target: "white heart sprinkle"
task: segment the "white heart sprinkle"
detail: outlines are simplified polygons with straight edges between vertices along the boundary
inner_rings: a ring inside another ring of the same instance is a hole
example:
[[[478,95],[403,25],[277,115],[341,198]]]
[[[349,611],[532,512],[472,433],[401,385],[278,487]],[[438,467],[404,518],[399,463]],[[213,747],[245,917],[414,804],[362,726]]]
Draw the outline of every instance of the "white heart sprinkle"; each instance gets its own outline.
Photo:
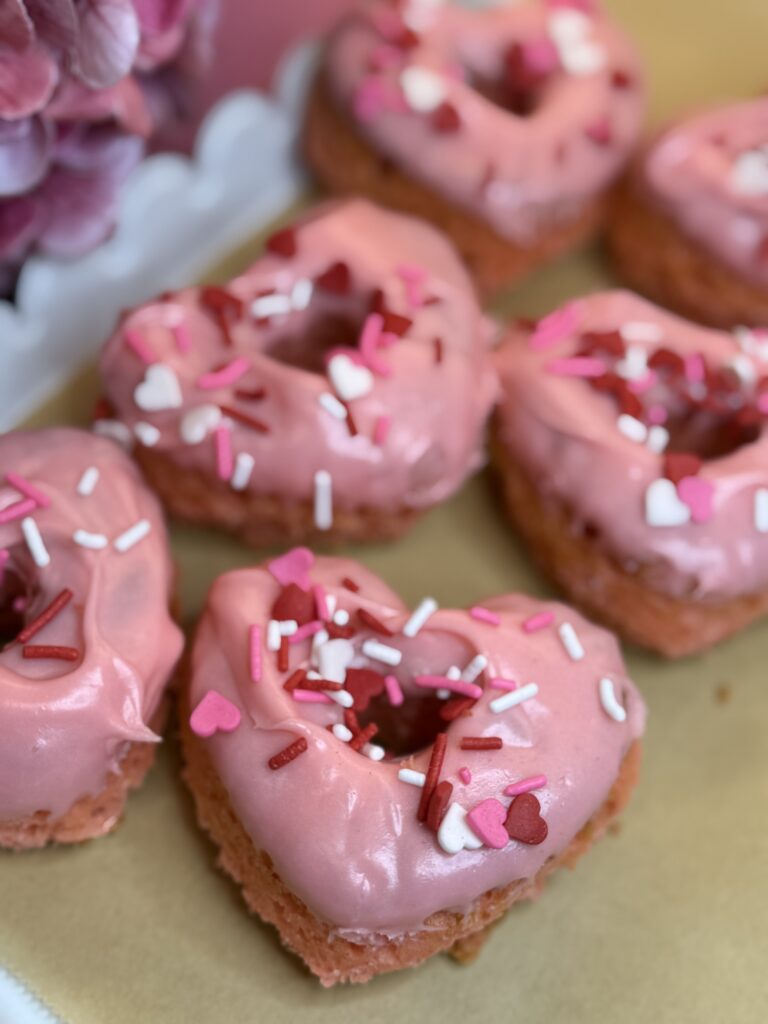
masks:
[[[750,150],[741,154],[734,163],[731,173],[731,183],[734,190],[742,195],[758,197],[768,195],[768,147]]]
[[[180,422],[180,435],[183,441],[187,444],[193,445],[201,443],[220,423],[222,416],[219,407],[211,404],[205,404],[191,409],[184,414]]]
[[[149,366],[146,371],[144,379],[136,388],[134,392],[134,400],[137,406],[145,411],[152,412],[168,410],[181,407],[182,401],[181,388],[176,373],[171,367],[161,363],[157,363]]]
[[[346,639],[341,638],[327,641],[318,651],[318,663],[321,676],[333,682],[343,683],[346,676],[346,670],[355,657],[355,650],[352,644]]]
[[[405,68],[400,77],[400,83],[409,107],[417,112],[428,113],[437,109],[445,101],[446,91],[445,81],[442,76],[429,69],[416,66]]]
[[[363,397],[371,391],[374,382],[372,373],[368,368],[356,363],[342,352],[334,356],[329,360],[327,368],[327,375],[336,392],[342,400],[349,401]]]
[[[439,845],[446,853],[456,854],[465,849],[476,850],[483,846],[482,840],[476,835],[467,822],[467,811],[463,806],[457,803],[451,803],[439,827],[437,837]]]
[[[645,499],[645,513],[647,525],[655,527],[668,527],[684,525],[690,522],[691,512],[688,506],[679,498],[675,484],[670,479],[660,478],[651,483],[646,492]]]

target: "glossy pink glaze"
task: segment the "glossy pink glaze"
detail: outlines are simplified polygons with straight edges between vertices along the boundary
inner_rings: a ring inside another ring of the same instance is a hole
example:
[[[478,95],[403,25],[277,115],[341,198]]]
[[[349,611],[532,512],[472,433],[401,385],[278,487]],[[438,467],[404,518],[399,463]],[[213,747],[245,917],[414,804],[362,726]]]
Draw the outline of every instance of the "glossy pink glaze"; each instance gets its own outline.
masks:
[[[529,0],[476,12],[453,4],[421,6],[432,10],[414,48],[394,48],[393,56],[379,68],[376,58],[391,32],[381,30],[393,19],[392,5],[373,3],[343,18],[329,39],[324,67],[333,95],[372,146],[418,180],[488,222],[501,235],[521,244],[530,243],[542,232],[573,219],[610,184],[625,163],[639,136],[645,105],[642,71],[633,47],[616,26],[597,10],[589,16],[566,4]],[[556,61],[537,108],[531,116],[519,116],[497,105],[472,87],[472,80],[496,80],[502,77],[505,53],[512,44],[524,45],[532,63]],[[443,82],[444,100],[459,115],[460,128],[448,133],[435,130],[432,112],[415,111],[402,96],[402,70],[416,67],[437,72]],[[564,70],[563,48],[585,70],[584,60],[595,62],[594,69],[582,74]]]
[[[700,244],[714,257],[759,285],[768,285],[768,151],[768,98],[762,98],[709,110],[671,127],[656,140],[644,157],[643,182],[648,196],[683,233]],[[745,161],[757,163],[756,173],[743,170]]]
[[[361,654],[362,642],[375,635],[361,628],[352,640],[356,652],[353,664],[396,675],[407,698],[424,694],[412,680],[421,673],[444,674],[454,663],[462,668],[478,653],[488,657],[485,677],[506,676],[539,683],[539,696],[513,709],[493,714],[488,704],[503,694],[488,687],[471,714],[448,725],[448,746],[441,777],[454,783],[453,800],[468,809],[492,796],[506,804],[504,786],[543,772],[550,782],[537,792],[550,833],[539,847],[510,842],[503,850],[485,848],[448,855],[433,833],[415,819],[422,790],[398,779],[401,766],[426,772],[430,749],[396,760],[372,761],[329,733],[327,726],[343,721],[338,705],[297,703],[282,686],[289,674],[277,672],[275,655],[265,651],[262,679],[254,684],[248,671],[248,626],[267,622],[280,586],[265,567],[232,572],[219,578],[211,590],[194,645],[191,690],[193,708],[213,686],[242,711],[242,724],[231,733],[203,740],[239,818],[256,846],[268,852],[281,878],[315,914],[353,941],[372,942],[424,928],[427,917],[444,908],[466,911],[483,892],[535,874],[547,859],[563,849],[606,798],[629,746],[643,731],[645,706],[626,674],[615,638],[559,604],[548,604],[559,622],[573,623],[587,652],[584,660],[570,661],[554,628],[526,637],[520,623],[543,605],[525,597],[505,596],[485,602],[502,619],[499,627],[476,621],[467,611],[438,610],[412,640],[400,633],[411,613],[389,587],[358,563],[336,558],[318,558],[309,575],[356,623],[355,610],[365,607],[397,634],[383,642],[404,652],[400,666],[386,669]],[[621,725],[606,715],[598,695],[598,678],[608,675],[628,713]],[[266,762],[300,735],[307,739],[308,751],[276,772]],[[459,748],[464,735],[502,737],[502,750],[469,752]],[[310,644],[305,642],[292,649],[290,671],[309,662]],[[340,585],[349,576],[361,589],[356,594]],[[461,784],[460,771],[470,764],[471,779]]]
[[[0,821],[12,821],[46,810],[55,819],[65,813],[81,796],[98,794],[133,742],[159,742],[149,725],[182,647],[182,636],[167,612],[173,577],[164,523],[156,500],[144,485],[130,459],[112,442],[72,428],[20,433],[0,436],[0,472],[16,471],[50,498],[50,506],[32,512],[50,556],[50,565],[38,569],[26,548],[18,519],[0,526],[0,548],[11,552],[2,570],[24,580],[30,600],[25,617],[29,623],[65,588],[73,590],[73,600],[29,643],[76,647],[81,654],[76,662],[22,659],[21,644],[7,645],[0,653]],[[150,533],[124,554],[115,550],[112,541],[143,518],[151,524]],[[103,550],[89,550],[73,542],[76,529],[106,536],[108,544]],[[84,471],[93,465],[101,475],[90,497],[78,494],[77,488]],[[0,478],[0,509],[18,500],[17,491]]]
[[[650,526],[646,520],[645,505],[647,489],[663,475],[663,456],[622,434],[616,425],[620,409],[611,397],[593,391],[586,380],[552,373],[546,368],[555,359],[574,355],[583,332],[629,331],[639,324],[659,334],[658,341],[632,341],[632,347],[651,353],[661,346],[688,358],[689,372],[697,378],[702,355],[711,368],[746,367],[758,379],[768,373],[768,347],[759,336],[743,332],[741,345],[735,335],[698,327],[627,292],[617,291],[588,296],[571,305],[560,339],[537,348],[519,336],[501,347],[497,359],[504,395],[499,411],[501,439],[511,457],[531,475],[543,496],[552,495],[570,508],[575,530],[589,523],[597,532],[599,543],[631,571],[641,565],[650,568],[654,587],[675,596],[717,600],[758,592],[768,587],[768,533],[756,529],[756,494],[768,485],[768,419],[764,415],[759,439],[724,456],[706,461],[697,477],[713,495],[712,516],[705,521],[675,526]],[[652,389],[645,397],[648,410],[658,408]],[[754,402],[754,385],[744,385],[742,396]],[[702,387],[694,379],[691,388]]]
[[[198,444],[185,443],[180,434],[182,420],[192,409],[213,403],[237,408],[265,422],[267,434],[236,421],[232,423],[233,454],[248,453],[256,462],[248,486],[251,491],[305,500],[312,497],[315,471],[330,471],[335,507],[417,508],[431,505],[451,494],[482,461],[482,436],[486,418],[498,392],[489,354],[490,326],[478,306],[471,283],[449,243],[433,229],[413,219],[386,212],[360,199],[321,207],[295,225],[297,253],[291,259],[269,252],[226,288],[244,302],[244,316],[231,330],[234,346],[225,346],[218,328],[202,306],[200,289],[188,289],[134,311],[108,343],[100,363],[105,389],[119,416],[130,428],[145,420],[160,429],[157,449],[181,466],[215,476],[218,467],[212,431]],[[358,434],[320,404],[335,392],[320,358],[316,372],[273,359],[284,340],[306,334],[310,351],[316,317],[343,316],[354,322],[352,337],[339,334],[339,345],[357,363],[364,361],[358,342],[375,290],[383,290],[387,310],[411,318],[412,324],[401,340],[389,334],[375,351],[369,392],[348,402]],[[249,311],[255,296],[272,289],[283,298],[341,261],[350,269],[353,291],[343,297],[315,287],[309,306],[258,323]],[[137,407],[134,394],[147,368],[124,339],[138,333],[146,347],[179,378],[182,407],[153,413]],[[405,260],[424,269],[426,298],[438,301],[413,308],[407,296],[409,283],[398,272]],[[208,374],[243,358],[248,371],[233,382],[211,390]],[[264,388],[263,400],[239,399],[235,391]],[[173,329],[181,323],[190,346],[180,349]],[[441,340],[442,360],[436,360],[436,338]]]

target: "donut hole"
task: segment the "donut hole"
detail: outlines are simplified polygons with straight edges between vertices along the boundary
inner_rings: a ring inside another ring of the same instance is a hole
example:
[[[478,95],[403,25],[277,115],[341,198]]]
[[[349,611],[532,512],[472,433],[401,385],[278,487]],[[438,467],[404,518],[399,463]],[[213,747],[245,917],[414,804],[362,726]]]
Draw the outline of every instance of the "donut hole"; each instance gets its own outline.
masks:
[[[471,67],[465,67],[466,80],[473,90],[494,105],[509,113],[521,118],[527,118],[536,114],[543,104],[552,74],[533,69],[526,61],[524,48],[518,44],[512,44],[503,52],[496,75],[491,76]]]
[[[446,702],[433,695],[407,697],[399,707],[393,707],[386,695],[372,699],[366,710],[357,716],[362,727],[374,722],[379,728],[373,742],[380,745],[393,757],[401,758],[414,754],[431,746],[437,734],[447,729],[448,723],[440,717],[440,711]]]
[[[25,613],[28,601],[27,587],[21,577],[8,568],[3,572],[0,581],[0,646],[14,641],[25,624]]]
[[[735,413],[717,413],[700,409],[693,409],[686,412],[674,415],[665,423],[670,435],[667,451],[671,453],[689,453],[697,456],[704,461],[710,461],[729,455],[759,439],[761,431],[759,424],[745,422]]]
[[[324,374],[327,356],[333,350],[339,348],[356,348],[365,320],[365,313],[361,305],[360,311],[337,308],[324,304],[313,310],[314,302],[301,318],[303,322],[294,329],[279,333],[265,346],[268,356],[277,362],[313,373]]]

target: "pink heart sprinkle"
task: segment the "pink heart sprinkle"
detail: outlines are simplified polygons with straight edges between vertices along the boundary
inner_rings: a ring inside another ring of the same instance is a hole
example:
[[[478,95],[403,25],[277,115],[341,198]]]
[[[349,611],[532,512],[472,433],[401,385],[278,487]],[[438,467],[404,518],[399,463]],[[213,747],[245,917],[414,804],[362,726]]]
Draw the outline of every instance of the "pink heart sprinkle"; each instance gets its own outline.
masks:
[[[504,825],[507,814],[507,808],[497,800],[493,798],[489,798],[476,805],[468,812],[467,822],[478,837],[488,846],[495,849],[502,849],[510,839]]]
[[[294,583],[306,591],[310,586],[309,573],[315,562],[315,555],[306,547],[297,547],[268,563],[267,569],[275,579],[284,586]]]
[[[189,721],[190,727],[196,735],[205,738],[210,737],[218,731],[230,733],[237,728],[241,720],[241,714],[238,708],[230,701],[218,692],[214,690],[209,690],[193,711]]]
[[[713,517],[714,485],[709,481],[699,476],[688,476],[681,479],[677,486],[678,497],[690,509],[693,522],[699,524],[707,522]]]

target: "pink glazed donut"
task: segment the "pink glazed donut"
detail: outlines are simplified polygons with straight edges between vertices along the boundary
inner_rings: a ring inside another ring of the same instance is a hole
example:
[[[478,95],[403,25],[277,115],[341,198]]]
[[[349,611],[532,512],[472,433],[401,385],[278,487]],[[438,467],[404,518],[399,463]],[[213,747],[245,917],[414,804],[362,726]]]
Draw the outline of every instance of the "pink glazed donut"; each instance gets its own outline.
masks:
[[[182,636],[167,611],[174,577],[160,505],[143,484],[134,463],[112,442],[75,429],[57,429],[0,436],[0,631],[4,645],[0,659],[0,846],[20,849],[43,846],[49,841],[75,842],[103,835],[119,823],[129,789],[138,787],[151,764],[167,712],[166,685],[182,648]]]
[[[247,905],[277,927],[284,943],[299,954],[324,985],[368,979],[450,949],[461,959],[477,950],[484,930],[516,901],[536,896],[548,872],[582,854],[627,801],[636,779],[644,717],[643,701],[627,677],[615,638],[561,605],[508,594],[465,610],[441,609],[428,597],[411,612],[383,582],[354,561],[316,557],[301,547],[264,566],[223,575],[212,588],[194,643],[184,728],[186,777],[196,799],[199,820],[220,848],[222,866],[241,884]]]
[[[647,148],[618,197],[611,225],[611,242],[620,271],[631,285],[659,302],[703,323],[725,327],[768,324],[768,98],[717,107],[677,123],[660,134]]]
[[[100,362],[106,395],[120,421],[137,438],[136,454],[147,476],[172,513],[182,519],[221,526],[256,544],[287,539],[370,539],[400,536],[422,512],[451,495],[483,461],[483,428],[498,391],[490,355],[491,325],[479,308],[472,285],[449,243],[430,226],[357,200],[322,206],[268,240],[265,256],[225,288],[190,288],[130,312],[107,345]]]
[[[591,295],[554,312],[529,332],[515,332],[496,354],[504,395],[498,410],[494,434],[495,455],[511,516],[535,557],[576,603],[632,640],[670,656],[688,655],[715,643],[768,612],[768,336],[745,328],[732,334],[699,327],[662,310],[626,291]]]
[[[528,0],[473,11],[457,4],[410,0],[403,2],[362,4],[340,21],[328,40],[319,79],[309,99],[304,141],[308,160],[323,182],[337,192],[364,194],[384,204],[427,217],[450,234],[486,294],[508,283],[591,235],[602,220],[605,193],[626,164],[641,129],[645,103],[640,63],[628,40],[592,0]]]

